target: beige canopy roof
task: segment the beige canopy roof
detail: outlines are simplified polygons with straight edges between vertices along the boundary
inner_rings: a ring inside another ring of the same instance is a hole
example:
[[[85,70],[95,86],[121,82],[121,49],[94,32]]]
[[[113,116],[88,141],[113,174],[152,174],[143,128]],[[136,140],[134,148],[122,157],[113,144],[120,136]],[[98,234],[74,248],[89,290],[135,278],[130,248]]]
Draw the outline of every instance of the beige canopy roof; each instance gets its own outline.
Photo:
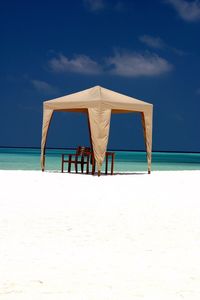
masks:
[[[142,116],[142,123],[144,131],[144,136],[147,154],[148,168],[149,174],[151,170],[152,133],[152,125],[153,105],[149,103],[121,94],[99,86],[94,87],[82,91],[44,102],[43,105],[43,125],[42,130],[41,153],[41,164],[42,170],[44,170],[45,164],[45,148],[47,135],[51,119],[54,111],[61,111],[84,112],[88,114],[91,134],[91,137],[94,154],[98,169],[100,172],[107,147],[109,133],[111,113],[116,113],[139,112]]]

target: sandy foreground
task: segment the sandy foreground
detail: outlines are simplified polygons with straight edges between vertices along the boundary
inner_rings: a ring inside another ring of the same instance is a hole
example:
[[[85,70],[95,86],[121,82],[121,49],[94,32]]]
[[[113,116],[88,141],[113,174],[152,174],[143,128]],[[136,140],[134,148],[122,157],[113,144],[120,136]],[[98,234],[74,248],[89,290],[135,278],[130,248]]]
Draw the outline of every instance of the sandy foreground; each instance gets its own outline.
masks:
[[[67,174],[33,171],[0,171],[0,299],[11,300],[50,299],[61,300],[115,300],[144,299],[165,300],[182,299],[195,300],[200,299],[200,171],[194,171],[154,172],[150,175],[146,174],[134,174],[96,177],[98,176]]]

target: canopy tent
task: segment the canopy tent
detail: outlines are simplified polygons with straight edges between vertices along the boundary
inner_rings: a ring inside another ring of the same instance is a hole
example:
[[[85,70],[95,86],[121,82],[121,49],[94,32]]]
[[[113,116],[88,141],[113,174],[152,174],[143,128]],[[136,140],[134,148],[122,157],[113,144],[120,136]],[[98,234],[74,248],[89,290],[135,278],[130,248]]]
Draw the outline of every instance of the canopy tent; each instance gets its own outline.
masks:
[[[121,113],[136,112],[141,113],[147,156],[148,168],[148,173],[151,173],[151,162],[152,140],[152,127],[153,105],[149,103],[106,89],[100,86],[96,86],[92,88],[44,102],[43,105],[43,125],[42,130],[41,153],[41,165],[43,172],[45,167],[45,148],[48,130],[54,112],[59,111],[82,112],[88,114],[89,126],[91,136],[92,146],[96,163],[98,168],[98,172],[100,172],[105,155],[108,141],[110,124],[111,113]]]

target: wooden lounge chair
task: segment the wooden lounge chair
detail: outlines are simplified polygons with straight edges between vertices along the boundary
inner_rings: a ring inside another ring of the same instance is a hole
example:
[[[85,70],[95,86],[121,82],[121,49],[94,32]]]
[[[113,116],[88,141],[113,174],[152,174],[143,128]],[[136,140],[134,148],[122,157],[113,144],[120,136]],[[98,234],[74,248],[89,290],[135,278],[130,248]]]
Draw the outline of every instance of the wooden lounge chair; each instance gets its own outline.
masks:
[[[84,170],[84,166],[86,165],[86,172],[88,175],[89,171],[89,164],[90,160],[91,152],[89,147],[78,146],[76,153],[72,154],[62,154],[62,163],[61,172],[64,172],[64,164],[67,163],[68,163],[68,172],[71,172],[71,165],[74,164],[75,168],[75,172],[78,173],[78,165],[82,166],[81,167],[81,171],[83,174]],[[65,156],[67,156],[67,159],[65,159]]]

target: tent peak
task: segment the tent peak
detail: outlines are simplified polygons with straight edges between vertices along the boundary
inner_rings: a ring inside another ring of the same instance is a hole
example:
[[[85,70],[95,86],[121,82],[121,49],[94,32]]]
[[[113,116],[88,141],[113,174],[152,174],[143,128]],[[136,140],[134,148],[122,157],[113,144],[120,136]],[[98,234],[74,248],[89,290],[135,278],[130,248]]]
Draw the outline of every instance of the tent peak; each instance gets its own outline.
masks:
[[[102,87],[103,86],[97,85],[93,87],[90,89],[99,94],[100,97],[101,91],[102,89],[106,89]]]
[[[55,110],[78,109],[84,109],[89,107],[93,107],[97,102],[101,103],[112,109],[125,110],[129,110],[142,111],[148,107],[153,105],[144,101],[111,90],[103,87],[99,85],[97,85],[81,91],[66,95],[61,97],[46,101],[44,101],[44,107]]]
[[[93,93],[97,95],[101,98],[101,91],[102,87],[99,85],[97,85],[91,88],[92,92]]]
[[[102,86],[98,85],[97,85],[92,88],[99,89],[104,88]]]

